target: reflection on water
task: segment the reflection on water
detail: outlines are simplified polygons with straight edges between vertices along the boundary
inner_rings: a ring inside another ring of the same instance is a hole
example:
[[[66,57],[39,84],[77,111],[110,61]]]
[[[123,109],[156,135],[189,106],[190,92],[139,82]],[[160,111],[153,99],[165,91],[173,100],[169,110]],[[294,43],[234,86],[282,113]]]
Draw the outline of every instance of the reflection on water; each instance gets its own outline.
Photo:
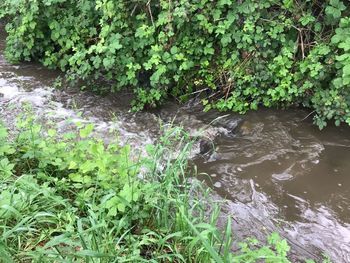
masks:
[[[181,123],[193,135],[201,132],[210,140],[215,139],[206,148],[213,148],[206,153],[194,159],[199,171],[206,174],[199,176],[213,187],[217,194],[216,198],[225,197],[228,201],[224,207],[224,213],[232,216],[234,223],[234,235],[242,238],[255,236],[263,240],[268,233],[279,231],[293,246],[293,261],[303,258],[320,259],[322,251],[330,255],[335,262],[350,262],[350,161],[350,129],[346,127],[329,127],[321,132],[314,126],[309,119],[303,120],[308,113],[302,110],[261,110],[249,113],[244,116],[230,115],[216,122],[212,121],[221,115],[215,112],[209,113],[194,111],[194,107],[179,107],[173,103],[155,112],[130,113],[128,108],[129,94],[119,94],[115,96],[100,97],[87,92],[79,92],[73,89],[59,91],[48,88],[59,73],[47,70],[36,64],[9,65],[0,54],[0,116],[11,125],[23,102],[30,102],[38,116],[55,118],[64,129],[67,119],[94,123],[101,134],[105,134],[111,128],[118,130],[122,143],[129,143],[136,149],[141,149],[146,143],[153,143],[159,134],[159,117],[166,121],[172,121],[177,115],[177,123]],[[84,119],[77,113],[82,111]],[[0,41],[0,49],[4,43]]]

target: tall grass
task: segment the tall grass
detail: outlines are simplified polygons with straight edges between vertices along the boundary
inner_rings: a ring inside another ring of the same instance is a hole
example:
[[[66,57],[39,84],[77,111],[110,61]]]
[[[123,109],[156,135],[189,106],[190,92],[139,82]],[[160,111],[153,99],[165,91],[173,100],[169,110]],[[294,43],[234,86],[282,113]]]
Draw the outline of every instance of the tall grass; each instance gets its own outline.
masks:
[[[41,125],[30,115],[23,115],[18,120],[18,133],[10,139],[4,126],[0,124],[0,262],[89,262],[93,263],[128,262],[250,262],[263,259],[267,262],[288,262],[287,257],[288,245],[277,237],[269,245],[259,249],[251,250],[249,244],[242,245],[242,252],[236,255],[232,254],[232,237],[231,220],[228,219],[226,228],[222,229],[217,228],[220,211],[218,204],[208,202],[208,190],[195,180],[189,180],[189,173],[194,171],[188,167],[188,159],[192,144],[185,132],[177,127],[164,128],[165,132],[157,145],[147,146],[147,156],[134,160],[136,149],[115,144],[106,145],[102,140],[93,137],[93,125],[77,125],[77,131],[59,135],[53,125]],[[196,193],[200,193],[201,198],[196,198]],[[209,207],[213,213],[208,215]]]

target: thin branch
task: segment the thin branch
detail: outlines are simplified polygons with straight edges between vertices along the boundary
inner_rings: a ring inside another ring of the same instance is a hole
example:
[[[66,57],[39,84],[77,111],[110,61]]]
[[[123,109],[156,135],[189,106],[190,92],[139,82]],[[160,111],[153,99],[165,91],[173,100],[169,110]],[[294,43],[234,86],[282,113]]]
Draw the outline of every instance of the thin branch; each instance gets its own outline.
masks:
[[[301,122],[305,120],[314,113],[316,112],[314,109],[313,111],[309,113],[306,117],[299,121]]]
[[[138,6],[138,4],[136,4],[133,9],[131,13],[131,15],[132,17],[135,12]]]
[[[154,21],[151,9],[150,4],[151,0],[149,0],[146,5],[147,6],[150,17],[151,18],[152,26],[154,26]]]
[[[299,31],[300,37],[300,42],[302,54],[302,59],[305,59],[305,57],[304,44],[302,30]]]
[[[202,89],[188,94],[191,95],[192,95],[203,92],[204,91],[209,90],[209,88],[204,88]]]

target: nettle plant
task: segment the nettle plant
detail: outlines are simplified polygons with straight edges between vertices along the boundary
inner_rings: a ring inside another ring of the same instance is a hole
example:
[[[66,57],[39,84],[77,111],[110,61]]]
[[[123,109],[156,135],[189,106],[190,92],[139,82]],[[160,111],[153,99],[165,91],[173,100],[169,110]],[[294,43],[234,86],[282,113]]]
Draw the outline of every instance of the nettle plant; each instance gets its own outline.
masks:
[[[58,194],[66,196],[69,201],[83,210],[87,209],[86,204],[93,203],[107,210],[107,216],[112,217],[123,215],[138,210],[137,216],[140,221],[148,209],[137,204],[147,195],[140,195],[148,189],[147,183],[140,185],[137,175],[139,171],[138,163],[132,161],[130,155],[130,146],[120,146],[116,144],[110,144],[106,146],[103,140],[93,138],[92,133],[95,125],[76,123],[77,132],[68,132],[58,135],[56,125],[50,122],[41,125],[32,114],[24,114],[18,118],[17,125],[18,132],[13,140],[9,139],[8,131],[0,124],[0,171],[0,176],[2,180],[25,175],[32,176],[38,183],[53,187]],[[49,124],[52,128],[46,128]]]
[[[282,0],[245,0],[241,1],[227,0],[212,1],[208,0],[187,1],[149,0],[118,1],[114,0],[29,0],[15,1],[5,0],[1,5],[0,15],[11,18],[7,26],[8,34],[6,55],[12,61],[38,59],[47,66],[68,72],[68,77],[94,80],[104,78],[113,81],[112,92],[129,86],[136,92],[136,99],[133,105],[134,110],[140,110],[145,106],[154,107],[170,95],[186,100],[192,92],[201,91],[203,102],[207,109],[231,110],[242,113],[262,105],[269,107],[278,106],[303,105],[314,109],[316,123],[322,128],[330,118],[338,125],[342,122],[350,124],[349,99],[349,34],[350,30],[349,19],[350,10],[348,1],[334,0],[321,1],[309,0],[304,1]]]

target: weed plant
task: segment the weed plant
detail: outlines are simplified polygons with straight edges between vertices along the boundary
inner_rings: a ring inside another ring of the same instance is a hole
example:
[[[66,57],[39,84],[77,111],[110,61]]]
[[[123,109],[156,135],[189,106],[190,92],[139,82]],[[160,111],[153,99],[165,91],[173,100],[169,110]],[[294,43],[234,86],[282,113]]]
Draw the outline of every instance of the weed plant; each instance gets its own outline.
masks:
[[[39,124],[31,114],[22,114],[17,121],[18,132],[10,138],[4,125],[0,125],[0,262],[88,262],[95,263],[128,262],[253,262],[261,260],[265,262],[288,262],[287,255],[289,248],[285,240],[281,240],[277,234],[273,234],[268,240],[268,245],[261,247],[255,241],[250,244],[242,243],[240,252],[232,253],[232,238],[231,219],[227,220],[226,229],[217,228],[220,209],[218,204],[208,202],[210,193],[194,180],[189,180],[188,157],[192,145],[183,129],[169,126],[157,145],[147,145],[147,156],[134,159],[129,145],[121,146],[117,144],[105,144],[103,140],[92,135],[94,128],[91,124],[84,125],[77,123],[75,132],[59,133],[53,124]],[[203,198],[197,199],[193,193],[199,191]],[[208,217],[208,205],[212,212]]]

